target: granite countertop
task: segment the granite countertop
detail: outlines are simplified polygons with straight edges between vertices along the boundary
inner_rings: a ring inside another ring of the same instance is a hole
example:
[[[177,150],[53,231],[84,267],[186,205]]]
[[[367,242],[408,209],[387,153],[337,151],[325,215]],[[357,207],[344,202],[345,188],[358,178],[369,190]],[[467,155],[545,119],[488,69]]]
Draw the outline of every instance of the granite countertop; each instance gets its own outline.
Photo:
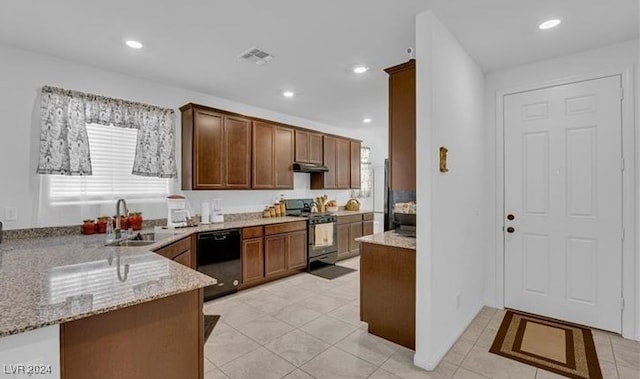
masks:
[[[278,217],[226,222],[186,228],[145,230],[158,233],[161,239],[154,244],[138,247],[116,247],[104,246],[104,234],[86,236],[82,235],[6,240],[0,243],[0,337],[19,333],[90,316],[215,284],[215,279],[158,255],[151,251],[198,232],[238,228],[304,220],[297,217]]]
[[[386,231],[388,232],[379,233],[367,236],[364,236],[356,239],[356,241],[393,247],[415,250],[416,248],[416,238],[410,237],[405,236],[394,231]]]

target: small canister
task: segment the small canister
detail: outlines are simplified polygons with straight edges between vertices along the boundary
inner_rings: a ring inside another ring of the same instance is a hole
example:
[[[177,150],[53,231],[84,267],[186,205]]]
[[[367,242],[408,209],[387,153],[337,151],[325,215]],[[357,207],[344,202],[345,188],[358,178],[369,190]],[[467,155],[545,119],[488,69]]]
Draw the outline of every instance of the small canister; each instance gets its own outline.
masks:
[[[270,208],[269,206],[270,213],[270,217],[276,217],[276,212],[275,207],[271,206]]]
[[[276,217],[280,217],[281,215],[281,207],[279,203],[275,203],[274,206],[276,214]]]
[[[263,212],[263,216],[264,218],[268,218],[272,216],[271,215],[270,211],[269,206],[265,206],[265,208]]]

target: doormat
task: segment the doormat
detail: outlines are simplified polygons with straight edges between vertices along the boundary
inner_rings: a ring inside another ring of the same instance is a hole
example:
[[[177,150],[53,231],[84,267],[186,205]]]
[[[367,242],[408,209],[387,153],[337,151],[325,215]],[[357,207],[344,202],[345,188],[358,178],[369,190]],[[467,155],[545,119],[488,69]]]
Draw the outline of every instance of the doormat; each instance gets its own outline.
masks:
[[[330,265],[326,266],[312,270],[309,273],[316,276],[331,280],[358,270],[336,265]]]
[[[204,315],[204,341],[206,342],[209,337],[210,336],[220,317],[219,315]]]
[[[603,379],[601,372],[591,331],[584,327],[555,320],[509,310],[506,314],[490,349],[492,353],[568,377],[578,379]]]

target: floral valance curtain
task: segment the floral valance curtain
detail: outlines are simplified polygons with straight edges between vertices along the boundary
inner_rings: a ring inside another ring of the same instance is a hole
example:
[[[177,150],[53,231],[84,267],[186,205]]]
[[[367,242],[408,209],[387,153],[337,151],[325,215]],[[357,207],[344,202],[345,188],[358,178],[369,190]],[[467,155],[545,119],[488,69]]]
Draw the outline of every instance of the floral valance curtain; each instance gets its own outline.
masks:
[[[41,120],[40,153],[37,174],[92,175],[90,152],[86,128],[87,122],[139,130],[132,174],[165,178],[175,178],[177,174],[175,159],[174,128],[174,111],[169,109],[53,87],[45,86],[41,92]]]

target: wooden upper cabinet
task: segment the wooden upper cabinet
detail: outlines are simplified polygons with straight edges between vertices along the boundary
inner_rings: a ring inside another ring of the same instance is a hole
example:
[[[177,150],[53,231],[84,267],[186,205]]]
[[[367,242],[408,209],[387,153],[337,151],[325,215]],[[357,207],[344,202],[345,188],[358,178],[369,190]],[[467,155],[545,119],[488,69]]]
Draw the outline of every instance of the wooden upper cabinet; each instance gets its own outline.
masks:
[[[335,168],[335,178],[336,188],[341,189],[346,189],[350,188],[350,168],[351,164],[350,157],[350,141],[345,139],[340,138],[336,138],[336,145]]]
[[[308,162],[310,163],[323,164],[323,135],[321,134],[309,132],[309,158]]]
[[[278,188],[293,189],[293,172],[292,168],[294,157],[294,129],[288,128],[262,121],[254,121],[253,126],[253,175],[252,188],[265,189]]]
[[[309,162],[309,132],[305,131],[297,130],[295,132],[295,162]]]
[[[389,75],[389,151],[390,189],[395,190],[416,190],[416,86],[415,59],[403,64],[389,68],[385,70]]]
[[[224,187],[224,156],[223,131],[224,115],[199,109],[191,109],[187,115],[183,114],[183,157],[182,161],[183,169],[183,189],[219,189]]]
[[[329,171],[324,173],[318,173],[312,174],[311,181],[311,189],[336,189],[336,138],[331,136],[323,136],[323,164],[329,168]]]
[[[356,141],[350,141],[350,188],[357,189],[361,187],[361,143]]]
[[[295,161],[300,162],[322,164],[323,162],[323,134],[300,130],[295,130]]]
[[[275,165],[274,174],[275,180],[274,187],[277,188],[293,189],[294,185],[293,169],[292,167],[294,160],[294,130],[292,129],[278,126],[275,129],[275,144],[274,148],[275,158]]]
[[[251,120],[234,116],[225,116],[225,121],[224,125],[225,137],[226,167],[225,165],[226,179],[226,187],[248,189],[251,185]]]
[[[229,115],[192,104],[188,104],[181,108],[182,114],[182,189],[189,190],[246,189],[250,188],[251,160],[251,119],[242,117]]]
[[[274,125],[260,121],[253,122],[253,163],[252,188],[273,188],[275,181],[274,175],[275,165],[275,157],[274,153],[275,141],[275,130]]]

